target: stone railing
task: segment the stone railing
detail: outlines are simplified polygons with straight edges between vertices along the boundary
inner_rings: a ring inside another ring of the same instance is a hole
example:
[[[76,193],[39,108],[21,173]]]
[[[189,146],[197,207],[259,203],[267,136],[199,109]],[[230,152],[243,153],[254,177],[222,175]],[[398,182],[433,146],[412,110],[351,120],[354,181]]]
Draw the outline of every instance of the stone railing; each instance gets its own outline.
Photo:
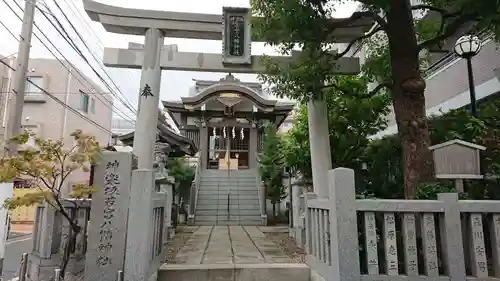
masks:
[[[256,183],[256,187],[258,190],[259,201],[260,207],[261,221],[261,225],[267,225],[267,216],[266,201],[267,197],[266,193],[266,189],[262,181],[262,177],[261,175],[259,166],[255,167]],[[258,165],[260,156],[256,152],[255,156],[257,160],[256,162],[257,164]]]
[[[33,247],[29,259],[27,271],[28,280],[49,280],[53,275],[55,269],[60,268],[62,257],[69,233],[70,229],[68,220],[55,208],[47,203],[43,203],[36,207],[36,215],[33,233]],[[68,274],[81,275],[85,267],[85,257],[87,250],[87,233],[89,225],[88,221],[91,208],[91,200],[62,199],[61,203],[68,214],[72,214],[77,211],[76,218],[78,225],[83,229],[77,234],[75,247],[71,250],[71,254],[67,269]]]
[[[190,191],[190,197],[188,213],[188,224],[192,225],[193,223],[194,225],[196,208],[197,203],[199,186],[200,186],[201,175],[200,175],[202,167],[202,162],[201,160],[203,155],[203,151],[201,149],[198,154],[199,156],[197,161],[194,180],[193,180]]]
[[[353,170],[342,168],[329,171],[330,199],[317,199],[314,193],[306,193],[306,240],[307,262],[313,271],[327,280],[343,281],[374,280],[419,280],[423,281],[450,280],[500,280],[500,201],[459,200],[456,193],[440,193],[437,200],[387,200],[355,199],[354,176]]]
[[[96,191],[92,196],[93,200],[78,200],[68,199],[62,200],[63,207],[71,214],[76,211],[77,222],[83,229],[76,237],[76,245],[71,251],[70,261],[67,268],[67,273],[87,281],[99,280],[100,281],[115,280],[118,272],[124,273],[126,280],[146,281],[155,279],[158,268],[165,259],[167,251],[166,244],[171,236],[171,208],[173,199],[172,180],[161,161],[152,169],[137,170],[135,156],[126,152],[103,152],[95,169],[94,184]],[[33,238],[33,249],[30,256],[27,271],[28,281],[49,280],[53,275],[55,269],[60,268],[64,246],[70,230],[68,221],[54,208],[45,203],[37,207]]]

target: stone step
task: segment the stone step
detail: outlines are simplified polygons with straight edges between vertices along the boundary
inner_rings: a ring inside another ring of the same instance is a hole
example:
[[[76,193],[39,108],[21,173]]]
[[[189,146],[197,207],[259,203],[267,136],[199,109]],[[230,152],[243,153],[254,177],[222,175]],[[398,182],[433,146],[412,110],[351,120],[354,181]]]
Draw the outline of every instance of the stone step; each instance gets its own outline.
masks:
[[[213,205],[217,204],[221,205],[222,204],[227,206],[228,202],[227,198],[215,199],[208,199],[198,198],[197,206],[200,205],[206,205],[213,204]],[[259,205],[259,201],[255,199],[243,199],[237,200],[233,199],[232,201],[230,198],[229,203],[231,205],[247,206],[250,205]]]
[[[251,281],[255,280],[264,281],[309,281],[311,273],[309,267],[305,264],[290,264],[209,264],[193,265],[171,264],[163,264],[158,271],[157,281],[191,281],[195,280],[212,281]]]
[[[232,174],[242,175],[251,174],[255,174],[257,171],[254,169],[248,169],[246,170],[230,170],[229,172]],[[209,175],[218,174],[226,174],[226,176],[228,172],[227,168],[226,170],[215,170],[209,169],[211,170],[203,170],[201,173],[205,175],[205,174]]]
[[[205,216],[223,215],[227,215],[228,212],[227,209],[214,209],[210,210],[206,209],[197,209],[196,214],[196,215]],[[255,210],[249,209],[244,210],[240,209],[230,209],[229,214],[231,214],[243,216],[260,216],[260,211],[259,209]]]
[[[246,179],[256,180],[257,178],[257,176],[252,174],[244,175],[238,175],[232,174],[228,175],[227,173],[223,174],[214,174],[210,175],[205,174],[201,175],[201,178],[204,179],[214,179],[227,180]]]
[[[223,209],[227,209],[228,205],[227,201],[222,203],[210,203],[206,201],[198,202],[198,203],[196,207],[197,210],[210,210]],[[236,210],[240,209],[245,210],[259,209],[260,203],[256,202],[252,204],[238,204],[238,202],[234,202],[229,201],[229,206],[231,210]]]
[[[262,225],[262,221],[259,219],[255,219],[235,220],[224,220],[224,219],[205,221],[207,220],[201,220],[195,219],[196,226],[197,225],[238,225],[255,226]]]
[[[231,193],[232,194],[228,197],[232,200],[236,200],[240,199],[247,200],[259,200],[259,196],[257,193],[253,194],[247,194],[243,195]],[[202,199],[204,200],[208,200],[227,199],[227,194],[199,194],[198,196],[198,200]]]
[[[245,221],[218,221],[220,222],[212,221],[195,221],[196,225],[203,226],[212,226],[219,225],[238,226],[242,225],[245,226],[258,226],[262,225],[262,221],[260,220],[249,220]]]
[[[232,172],[228,174],[227,172],[223,172],[219,173],[202,173],[201,175],[202,177],[213,178],[251,178],[256,179],[257,177],[258,176],[254,173],[236,173]]]
[[[217,188],[219,187],[204,186],[200,186],[199,193],[204,194],[204,193],[209,194],[220,194],[218,193],[225,194],[229,194],[227,193],[235,194],[239,194],[258,193],[258,189],[255,187],[244,187],[232,186],[228,188],[229,187],[223,187]]]
[[[221,180],[217,179],[211,180],[204,179],[200,180],[200,185],[213,186],[256,186],[256,181],[254,180],[243,180],[239,181],[235,180]]]
[[[242,193],[255,192],[257,194],[258,190],[256,186],[213,186],[201,185],[199,191],[199,192],[204,193],[233,193],[237,194]]]

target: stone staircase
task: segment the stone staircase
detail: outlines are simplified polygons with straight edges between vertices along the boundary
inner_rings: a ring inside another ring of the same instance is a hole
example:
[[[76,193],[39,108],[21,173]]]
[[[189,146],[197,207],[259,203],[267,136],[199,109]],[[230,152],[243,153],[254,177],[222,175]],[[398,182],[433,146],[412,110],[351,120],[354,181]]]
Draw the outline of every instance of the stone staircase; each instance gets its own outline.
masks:
[[[261,225],[259,196],[257,187],[256,170],[251,169],[249,170],[231,170],[228,175],[228,170],[205,170],[200,172],[200,185],[195,213],[195,223],[198,225]]]

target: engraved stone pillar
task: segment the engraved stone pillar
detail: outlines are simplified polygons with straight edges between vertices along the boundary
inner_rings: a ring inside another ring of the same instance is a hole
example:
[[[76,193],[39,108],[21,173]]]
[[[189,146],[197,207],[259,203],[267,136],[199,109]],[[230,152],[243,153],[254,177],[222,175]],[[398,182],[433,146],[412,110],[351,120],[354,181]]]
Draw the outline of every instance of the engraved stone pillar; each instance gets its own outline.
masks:
[[[127,235],[127,224],[129,208],[129,200],[131,181],[131,173],[134,167],[134,157],[131,153],[125,152],[103,152],[95,171],[94,184],[96,191],[92,196],[92,201],[86,258],[85,275],[85,281],[92,281],[96,280],[109,281],[115,281],[117,270],[123,270],[124,266],[126,239],[134,238]]]
[[[151,28],[146,31],[144,50],[144,58],[142,68],[140,87],[138,115],[134,135],[133,151],[138,158],[138,169],[152,169],[153,161],[153,150],[156,139],[158,116],[158,108],[161,77],[160,58],[160,54],[163,45],[164,37],[161,31],[155,28]]]

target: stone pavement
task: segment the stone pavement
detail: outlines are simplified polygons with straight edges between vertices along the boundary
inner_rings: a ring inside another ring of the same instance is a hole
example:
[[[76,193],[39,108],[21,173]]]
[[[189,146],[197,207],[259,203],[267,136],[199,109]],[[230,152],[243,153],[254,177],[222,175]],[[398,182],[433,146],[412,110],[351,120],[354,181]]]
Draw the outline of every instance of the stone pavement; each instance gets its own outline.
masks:
[[[168,263],[196,265],[203,264],[259,264],[282,263],[289,263],[293,262],[275,243],[271,241],[255,226],[201,226],[192,236],[178,253],[174,261],[168,261]]]

